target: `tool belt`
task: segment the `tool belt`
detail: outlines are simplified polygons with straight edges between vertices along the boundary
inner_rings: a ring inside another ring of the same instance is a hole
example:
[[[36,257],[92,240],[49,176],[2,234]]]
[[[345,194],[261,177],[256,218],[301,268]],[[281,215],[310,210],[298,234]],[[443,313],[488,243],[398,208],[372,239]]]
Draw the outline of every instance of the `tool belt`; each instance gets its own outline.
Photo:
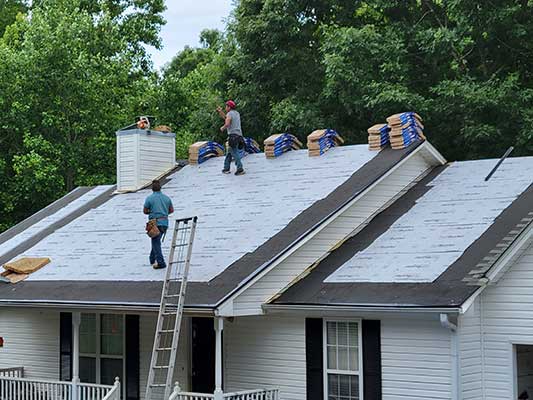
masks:
[[[158,227],[157,225],[157,221],[159,220],[168,219],[165,217],[161,217],[163,218],[150,219],[146,224],[146,225],[145,229],[147,234],[150,238],[154,238],[161,234],[161,232]]]
[[[243,136],[235,134],[230,134],[228,138],[228,145],[234,149],[240,149],[244,148],[244,140]]]

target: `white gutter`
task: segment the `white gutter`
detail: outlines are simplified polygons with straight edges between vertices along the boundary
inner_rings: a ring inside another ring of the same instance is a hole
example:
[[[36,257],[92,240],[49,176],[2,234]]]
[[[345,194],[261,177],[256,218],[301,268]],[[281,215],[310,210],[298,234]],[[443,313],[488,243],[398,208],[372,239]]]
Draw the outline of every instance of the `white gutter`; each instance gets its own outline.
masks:
[[[322,305],[294,305],[272,304],[264,304],[262,307],[265,312],[274,313],[280,313],[294,311],[306,311],[310,312],[317,311],[327,312],[329,311],[352,312],[399,312],[404,313],[408,312],[419,313],[460,313],[460,307],[451,307],[447,308],[443,307],[423,307],[397,304],[388,306],[388,305],[379,304],[355,305],[332,305],[328,306]]]
[[[68,301],[70,302],[54,301],[46,301],[38,302],[26,300],[18,300],[14,301],[8,300],[0,300],[0,308],[5,307],[11,307],[16,308],[20,307],[25,308],[32,307],[30,308],[63,309],[67,308],[78,309],[92,309],[116,311],[143,312],[158,312],[160,304],[142,303],[125,304],[117,303],[92,302]],[[206,305],[207,306],[189,307],[184,307],[184,312],[188,314],[214,315],[213,309]]]

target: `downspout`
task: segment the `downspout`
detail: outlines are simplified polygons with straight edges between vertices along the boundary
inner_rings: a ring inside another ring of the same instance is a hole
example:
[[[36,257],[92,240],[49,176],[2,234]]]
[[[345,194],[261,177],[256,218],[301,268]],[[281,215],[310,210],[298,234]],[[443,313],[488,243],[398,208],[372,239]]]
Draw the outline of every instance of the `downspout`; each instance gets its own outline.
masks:
[[[484,337],[485,333],[484,324],[484,317],[483,296],[482,292],[479,297],[480,319],[480,339],[481,361],[481,386],[482,400],[486,400],[485,370],[485,354]]]
[[[459,347],[457,329],[457,324],[450,321],[449,314],[441,313],[440,316],[440,322],[442,327],[450,330],[451,338],[451,400],[461,400],[460,385],[460,379],[459,372],[460,374],[459,357]]]

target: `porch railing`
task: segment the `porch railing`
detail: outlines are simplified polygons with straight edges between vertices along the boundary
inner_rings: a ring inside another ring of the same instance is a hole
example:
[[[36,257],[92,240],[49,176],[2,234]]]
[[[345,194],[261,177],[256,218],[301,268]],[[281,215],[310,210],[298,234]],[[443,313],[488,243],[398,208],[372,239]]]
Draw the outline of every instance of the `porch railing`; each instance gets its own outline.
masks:
[[[225,393],[223,395],[224,400],[279,400],[279,389],[258,389],[256,390],[240,391]],[[213,400],[215,396],[213,394],[189,392],[184,392],[177,390],[175,390],[170,397],[169,400]]]
[[[120,384],[117,379],[114,385],[101,385],[82,383],[74,384],[71,382],[51,381],[3,376],[0,375],[0,400],[120,400]]]
[[[8,377],[12,377],[23,378],[24,376],[24,368],[22,367],[14,367],[10,368],[4,368],[0,369],[0,376]]]

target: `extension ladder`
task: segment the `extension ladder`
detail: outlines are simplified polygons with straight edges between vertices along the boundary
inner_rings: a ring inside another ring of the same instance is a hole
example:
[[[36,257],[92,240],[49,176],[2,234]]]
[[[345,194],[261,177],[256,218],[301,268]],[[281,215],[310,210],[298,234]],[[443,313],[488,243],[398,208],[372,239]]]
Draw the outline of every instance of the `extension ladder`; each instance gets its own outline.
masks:
[[[197,221],[197,217],[176,220],[172,240],[166,275],[163,287],[154,343],[146,391],[145,400],[151,400],[159,399],[168,400],[172,389],[174,371],[184,305],[192,250]]]

